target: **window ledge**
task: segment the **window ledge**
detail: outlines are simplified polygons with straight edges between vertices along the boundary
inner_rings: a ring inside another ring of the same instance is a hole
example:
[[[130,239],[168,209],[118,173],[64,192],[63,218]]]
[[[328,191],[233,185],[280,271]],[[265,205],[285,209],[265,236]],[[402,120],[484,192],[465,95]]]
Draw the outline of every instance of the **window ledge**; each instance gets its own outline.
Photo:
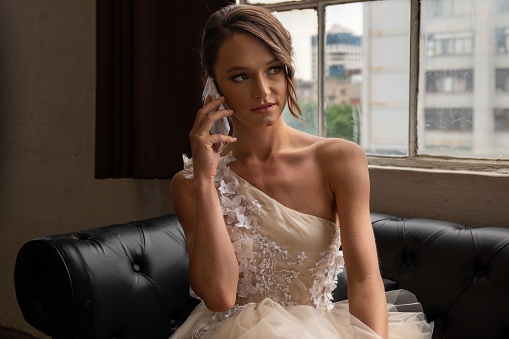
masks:
[[[369,169],[397,170],[401,170],[423,172],[448,173],[489,176],[496,177],[509,177],[509,161],[505,160],[485,160],[463,159],[444,157],[425,157],[405,158],[372,156],[368,156],[369,165]]]

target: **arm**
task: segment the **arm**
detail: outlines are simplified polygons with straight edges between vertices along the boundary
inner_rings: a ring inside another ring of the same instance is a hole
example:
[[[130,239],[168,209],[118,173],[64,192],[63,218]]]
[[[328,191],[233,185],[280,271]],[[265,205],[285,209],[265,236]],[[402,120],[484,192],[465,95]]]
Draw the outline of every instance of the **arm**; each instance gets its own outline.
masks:
[[[335,156],[328,159],[335,159],[330,170],[331,175],[330,179],[331,189],[335,197],[336,207],[339,218],[342,244],[345,262],[348,272],[348,289],[349,309],[352,314],[372,329],[383,338],[387,338],[388,332],[387,308],[383,285],[379,269],[375,240],[370,220],[369,205],[369,176],[366,156],[363,150],[358,146],[352,143],[342,141],[340,145],[334,147]]]
[[[209,131],[213,121],[232,113],[223,111],[212,117],[206,114],[225,99],[220,98],[213,101],[208,100],[206,105],[198,113],[190,138],[193,150],[194,176],[192,180],[184,178],[183,174],[177,174],[173,179],[171,185],[171,192],[175,210],[186,236],[189,258],[189,276],[190,284],[194,292],[203,299],[207,307],[213,311],[225,311],[231,309],[235,302],[238,277],[238,263],[225,225],[219,200],[214,183],[214,178],[217,165],[218,155],[213,146],[217,141],[234,142],[233,138],[222,135],[210,135]]]

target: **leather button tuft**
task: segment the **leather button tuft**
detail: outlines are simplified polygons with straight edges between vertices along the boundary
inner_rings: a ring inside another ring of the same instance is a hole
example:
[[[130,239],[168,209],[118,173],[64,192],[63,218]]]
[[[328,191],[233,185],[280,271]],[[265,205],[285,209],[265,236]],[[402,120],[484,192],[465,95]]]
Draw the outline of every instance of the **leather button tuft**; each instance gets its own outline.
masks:
[[[410,256],[408,256],[405,261],[407,265],[409,265],[413,263],[413,258]]]
[[[171,319],[170,321],[170,325],[173,329],[174,328],[177,326],[177,321],[175,319]]]
[[[478,277],[479,276],[480,277],[485,275],[485,269],[481,267],[479,268],[478,268],[476,273]]]
[[[135,272],[139,272],[140,270],[140,269],[139,265],[135,264],[133,264],[133,271]]]
[[[434,322],[436,326],[440,326],[443,325],[443,319],[441,318],[436,318]]]

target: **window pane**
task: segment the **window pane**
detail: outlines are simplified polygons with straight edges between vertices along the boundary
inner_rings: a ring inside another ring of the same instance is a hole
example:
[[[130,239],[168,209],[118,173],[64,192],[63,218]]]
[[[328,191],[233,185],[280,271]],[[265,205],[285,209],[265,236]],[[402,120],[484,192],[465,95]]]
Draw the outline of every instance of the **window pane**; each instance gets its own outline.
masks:
[[[282,117],[290,126],[314,135],[318,134],[318,127],[317,118],[318,114],[317,107],[317,92],[318,94],[316,75],[312,76],[312,68],[317,60],[316,48],[312,47],[314,38],[317,34],[317,14],[315,10],[307,9],[309,10],[296,10],[281,12],[274,12],[274,14],[291,34],[295,53],[294,57],[296,69],[295,81],[296,85],[297,98],[303,114],[303,121],[299,121],[294,118],[286,107]]]
[[[325,93],[334,93],[333,89],[348,80],[349,99],[345,101],[342,96],[336,95],[339,101],[326,98],[328,135],[346,137],[360,143],[368,154],[377,155],[404,155],[408,153],[409,100],[410,0],[390,0],[386,1],[358,3],[330,6],[326,8],[326,18],[329,31],[334,32],[334,26],[344,27],[352,36],[348,39],[343,31],[344,40],[350,43],[349,49],[345,43],[341,46],[335,47],[343,57],[344,66],[339,77],[329,69],[326,81]],[[328,126],[340,117],[349,115],[348,122],[351,126],[351,135],[342,135]],[[359,54],[357,43],[360,43],[361,49]]]
[[[418,105],[418,153],[423,154],[478,158],[509,158],[509,102],[507,94],[509,88],[509,0],[422,0],[420,78]]]
[[[361,111],[360,106],[363,48],[362,44],[363,24],[363,4],[349,4],[345,5],[326,6],[325,64],[324,71],[325,81],[324,93],[325,111],[325,133],[327,137],[338,137],[350,140],[360,144],[360,137]],[[317,78],[317,64],[313,63],[313,77]],[[316,38],[313,39],[313,49],[317,50]]]

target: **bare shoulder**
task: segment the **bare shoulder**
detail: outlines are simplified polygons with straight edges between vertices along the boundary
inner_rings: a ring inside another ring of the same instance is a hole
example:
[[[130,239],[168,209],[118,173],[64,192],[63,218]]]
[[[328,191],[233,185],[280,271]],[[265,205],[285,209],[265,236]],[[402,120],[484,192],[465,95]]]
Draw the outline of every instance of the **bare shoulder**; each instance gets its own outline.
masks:
[[[324,142],[319,152],[319,161],[329,188],[334,198],[339,219],[340,224],[347,225],[354,225],[367,222],[369,226],[369,195],[370,189],[368,165],[366,154],[362,148],[356,144],[352,142],[340,139],[332,139]],[[359,216],[363,218],[361,223]]]
[[[177,198],[188,195],[193,192],[192,191],[193,180],[185,177],[185,174],[182,172],[177,172],[172,179],[170,184],[172,197],[177,197]]]
[[[344,169],[367,168],[367,160],[365,152],[359,145],[347,140],[335,138],[329,138],[321,140],[317,149],[317,154],[318,160],[322,168],[335,171],[342,168]]]
[[[363,149],[355,143],[344,139],[336,138],[325,138],[312,135],[299,131],[295,131],[296,138],[299,142],[301,149],[309,151],[302,153],[311,156],[318,167],[319,172],[326,176],[329,181],[333,179],[348,179],[351,174],[367,172],[367,158]]]

